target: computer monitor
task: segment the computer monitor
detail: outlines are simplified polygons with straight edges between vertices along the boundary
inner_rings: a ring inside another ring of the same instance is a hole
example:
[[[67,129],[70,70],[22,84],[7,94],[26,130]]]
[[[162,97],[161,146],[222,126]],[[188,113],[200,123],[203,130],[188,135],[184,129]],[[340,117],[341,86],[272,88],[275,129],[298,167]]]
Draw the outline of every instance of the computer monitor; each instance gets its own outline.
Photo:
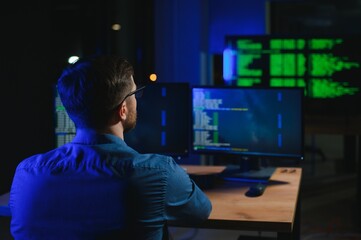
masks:
[[[191,114],[190,93],[189,84],[180,82],[174,83],[158,83],[148,84],[144,90],[141,98],[137,102],[137,112],[138,114],[136,128],[125,134],[125,141],[129,146],[142,153],[158,153],[172,156],[176,158],[182,158],[188,156],[190,139],[190,118]]]
[[[188,156],[190,139],[190,114],[191,110],[190,97],[190,89],[188,83],[181,83],[156,83],[148,84],[144,90],[142,97],[137,100],[137,111],[138,115],[136,127],[124,135],[124,140],[129,146],[142,153],[156,153],[170,155],[176,159],[180,159]],[[56,147],[58,147],[72,141],[75,136],[76,132],[75,124],[69,117],[63,105],[55,86],[54,88],[54,97],[55,127]]]
[[[192,110],[193,114],[192,137],[192,152],[200,154],[208,154],[226,157],[232,156],[233,158],[242,159],[260,160],[265,159],[290,159],[299,160],[303,159],[303,131],[302,108],[303,90],[298,88],[248,88],[224,86],[213,87],[209,86],[200,86],[198,87],[192,87]]]
[[[225,37],[225,48],[223,56],[223,78],[226,85],[234,85],[244,87],[289,87],[303,88],[305,97],[305,113],[315,115],[359,115],[361,110],[352,103],[361,102],[361,57],[359,53],[361,49],[361,36],[341,35],[286,35],[269,35],[234,35]]]

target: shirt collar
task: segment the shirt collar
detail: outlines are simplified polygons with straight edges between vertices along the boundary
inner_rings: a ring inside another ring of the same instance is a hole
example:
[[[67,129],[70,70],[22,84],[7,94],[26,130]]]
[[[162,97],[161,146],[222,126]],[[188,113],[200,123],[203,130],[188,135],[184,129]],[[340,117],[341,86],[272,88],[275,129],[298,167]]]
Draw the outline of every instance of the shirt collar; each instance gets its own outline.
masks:
[[[110,143],[125,144],[124,140],[114,135],[110,134],[102,134],[90,129],[77,129],[76,135],[73,140],[72,143],[76,143],[87,144],[91,145],[92,144],[103,144]]]

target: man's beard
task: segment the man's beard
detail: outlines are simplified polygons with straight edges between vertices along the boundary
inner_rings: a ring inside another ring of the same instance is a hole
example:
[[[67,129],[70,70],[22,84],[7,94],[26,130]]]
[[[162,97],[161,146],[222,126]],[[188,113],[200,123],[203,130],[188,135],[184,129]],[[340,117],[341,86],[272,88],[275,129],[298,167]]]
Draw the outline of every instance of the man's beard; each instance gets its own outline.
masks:
[[[135,128],[137,119],[137,112],[135,111],[133,112],[129,112],[128,118],[125,120],[124,125],[124,133],[126,133]]]

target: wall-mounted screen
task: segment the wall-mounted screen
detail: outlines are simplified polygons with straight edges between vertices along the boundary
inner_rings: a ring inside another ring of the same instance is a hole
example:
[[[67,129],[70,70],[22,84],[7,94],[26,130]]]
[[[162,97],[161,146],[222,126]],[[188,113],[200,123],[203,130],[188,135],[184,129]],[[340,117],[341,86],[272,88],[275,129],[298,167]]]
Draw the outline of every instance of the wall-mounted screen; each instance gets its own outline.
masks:
[[[305,98],[307,106],[306,113],[339,114],[357,114],[361,112],[353,103],[361,101],[361,53],[361,36],[299,36],[283,37],[271,35],[261,35],[257,36],[226,36],[226,46],[223,56],[223,79],[229,85],[245,87],[300,87],[304,89]]]

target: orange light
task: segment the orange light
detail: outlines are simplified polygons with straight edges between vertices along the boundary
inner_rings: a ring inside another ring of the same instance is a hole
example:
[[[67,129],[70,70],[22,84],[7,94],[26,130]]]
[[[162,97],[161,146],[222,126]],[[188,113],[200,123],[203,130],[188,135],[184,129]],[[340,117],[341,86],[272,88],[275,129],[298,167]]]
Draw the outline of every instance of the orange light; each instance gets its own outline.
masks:
[[[152,81],[156,81],[157,79],[157,75],[153,73],[154,74],[150,74],[149,79]]]

